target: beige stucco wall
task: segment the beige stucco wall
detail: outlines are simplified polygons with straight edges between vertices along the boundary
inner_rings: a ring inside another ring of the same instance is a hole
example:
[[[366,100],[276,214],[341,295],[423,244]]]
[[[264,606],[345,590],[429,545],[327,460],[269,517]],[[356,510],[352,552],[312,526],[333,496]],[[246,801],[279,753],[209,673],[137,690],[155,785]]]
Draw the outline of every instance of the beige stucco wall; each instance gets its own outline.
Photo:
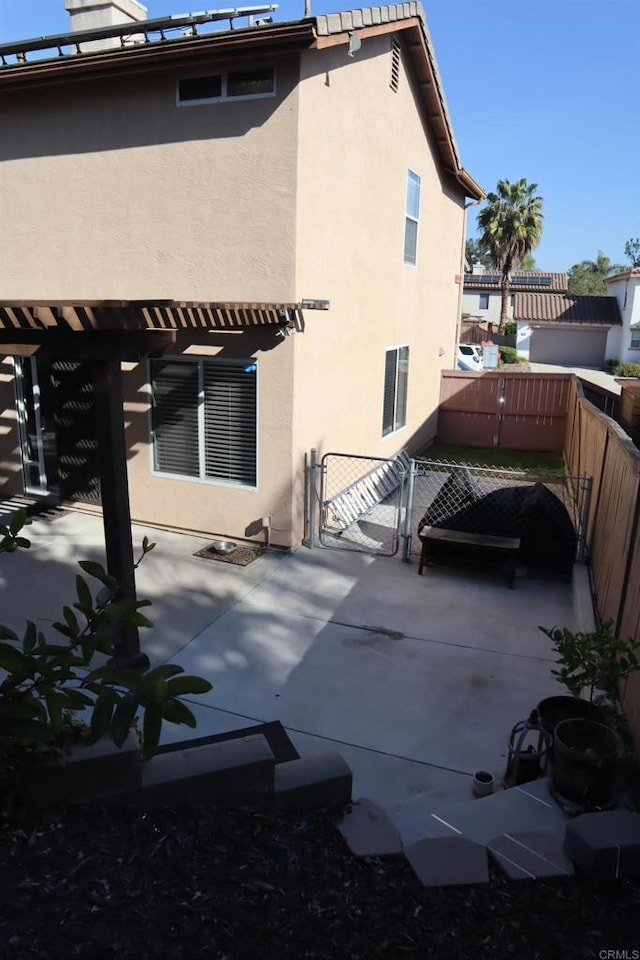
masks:
[[[0,207],[5,228],[0,236],[0,294],[1,298],[110,299],[169,298],[195,300],[290,300],[293,291],[296,166],[297,63],[291,59],[277,62],[277,96],[270,98],[177,107],[175,71],[3,93],[0,97]],[[213,73],[226,65],[203,65],[202,73]]]
[[[307,314],[305,333],[295,337],[294,469],[300,477],[304,452],[314,445],[322,455],[327,450],[387,457],[404,446],[414,447],[435,435],[441,370],[453,366],[459,287],[456,277],[460,270],[464,212],[462,193],[441,179],[430,140],[417,112],[414,91],[403,66],[397,93],[389,87],[391,67],[390,37],[364,39],[361,50],[351,60],[342,46],[303,55],[301,67],[298,175],[296,294],[331,299],[331,310],[326,314]],[[407,427],[382,438],[382,414],[385,350],[405,343],[410,345]],[[422,177],[417,262],[416,267],[403,264],[407,172],[410,168]]]
[[[330,312],[305,312],[305,331],[289,338],[276,337],[273,329],[183,337],[173,352],[255,359],[258,364],[258,489],[252,490],[153,476],[149,435],[149,391],[144,363],[127,367],[124,381],[132,518],[217,535],[258,537],[260,517],[273,515],[273,542],[297,547],[302,535],[304,455],[311,448],[386,456],[405,446],[414,448],[435,434],[441,369],[453,366],[464,214],[461,190],[439,173],[428,134],[419,119],[412,87],[403,69],[397,94],[390,89],[390,39],[366,39],[353,61],[342,46],[302,55],[302,83],[296,88],[297,62],[280,63],[276,99],[176,108],[174,74],[13,94],[0,102],[0,207],[11,226],[0,241],[0,297],[7,299],[134,299],[289,300],[313,297],[330,299]],[[382,408],[385,350],[410,345],[408,425],[382,439]],[[422,176],[417,267],[403,265],[407,169]],[[17,446],[12,426],[0,442],[0,462],[9,469],[20,468],[6,451]]]
[[[258,454],[257,489],[250,489],[217,482],[203,483],[198,481],[154,475],[150,437],[150,393],[147,362],[125,365],[125,426],[127,441],[131,512],[133,519],[212,534],[264,540],[259,521],[266,515],[273,515],[272,543],[290,546],[291,504],[292,367],[293,353],[291,341],[277,336],[272,328],[235,333],[214,332],[197,335],[181,335],[174,349],[166,352],[165,357],[186,355],[255,361],[258,368]]]

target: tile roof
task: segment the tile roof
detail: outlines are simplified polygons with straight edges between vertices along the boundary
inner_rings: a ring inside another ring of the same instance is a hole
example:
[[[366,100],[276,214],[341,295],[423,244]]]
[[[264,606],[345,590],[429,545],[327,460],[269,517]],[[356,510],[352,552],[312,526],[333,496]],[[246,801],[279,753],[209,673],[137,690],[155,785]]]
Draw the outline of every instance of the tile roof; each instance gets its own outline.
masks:
[[[614,296],[575,296],[553,293],[516,293],[514,303],[514,319],[538,322],[582,324],[594,324],[613,325],[622,323],[617,300]]]
[[[568,275],[564,273],[550,273],[542,271],[514,271],[513,278],[510,284],[510,292],[533,290],[538,291],[543,287],[545,292],[566,293],[568,286]],[[476,274],[466,273],[464,279],[464,289],[499,290],[501,274],[496,271],[486,271],[482,274]],[[550,284],[543,284],[539,281],[549,278]]]
[[[609,283],[616,280],[624,279],[634,277],[640,277],[640,265],[620,272],[614,275],[605,278],[605,282]]]

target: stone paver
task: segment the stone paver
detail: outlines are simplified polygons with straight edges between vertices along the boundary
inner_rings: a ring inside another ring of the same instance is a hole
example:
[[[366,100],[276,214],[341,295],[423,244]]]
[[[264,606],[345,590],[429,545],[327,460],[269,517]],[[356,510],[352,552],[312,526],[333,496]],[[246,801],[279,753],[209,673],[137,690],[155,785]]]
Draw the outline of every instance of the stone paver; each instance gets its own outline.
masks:
[[[502,835],[487,843],[487,848],[499,866],[510,879],[531,879],[572,875],[574,871],[572,863],[564,854],[562,842],[557,838],[533,830]]]
[[[402,842],[398,831],[384,810],[367,798],[363,798],[354,804],[344,818],[338,825],[339,830],[352,852],[358,856],[381,856],[398,854],[402,852]]]
[[[587,813],[577,817],[567,825],[564,847],[564,851],[580,869],[593,876],[635,878],[640,877],[640,814],[627,811],[609,811],[605,812]]]
[[[499,792],[485,798],[436,810],[430,817],[437,822],[433,826],[440,832],[443,826],[451,831],[469,838],[479,843],[486,844],[501,834],[525,831],[537,831],[563,840],[567,818],[556,802],[549,794],[546,780],[541,779],[531,783]],[[400,826],[401,834],[405,843],[407,839]],[[427,825],[427,834],[432,832]]]
[[[421,840],[405,849],[405,854],[417,877],[424,886],[445,886],[489,883],[488,859],[486,849],[482,845],[461,837],[435,837]]]

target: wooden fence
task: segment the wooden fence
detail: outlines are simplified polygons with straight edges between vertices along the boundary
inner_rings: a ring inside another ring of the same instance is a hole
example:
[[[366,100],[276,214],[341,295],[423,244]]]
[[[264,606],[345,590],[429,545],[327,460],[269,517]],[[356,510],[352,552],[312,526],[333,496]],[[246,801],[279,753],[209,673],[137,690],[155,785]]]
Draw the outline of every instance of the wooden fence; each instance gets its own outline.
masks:
[[[571,384],[565,453],[569,473],[573,475],[588,473],[594,478],[586,534],[586,544],[590,557],[593,592],[598,615],[604,621],[611,620],[616,634],[624,637],[640,635],[640,533],[638,521],[640,509],[640,451],[620,426],[585,399],[580,383],[574,379]],[[635,674],[626,691],[621,691],[626,712],[638,745],[640,745],[640,676]]]
[[[469,373],[458,371],[444,371],[442,375],[438,421],[438,439],[445,442],[477,447],[496,447],[562,452],[565,445],[567,414],[569,407],[571,375],[497,372]]]

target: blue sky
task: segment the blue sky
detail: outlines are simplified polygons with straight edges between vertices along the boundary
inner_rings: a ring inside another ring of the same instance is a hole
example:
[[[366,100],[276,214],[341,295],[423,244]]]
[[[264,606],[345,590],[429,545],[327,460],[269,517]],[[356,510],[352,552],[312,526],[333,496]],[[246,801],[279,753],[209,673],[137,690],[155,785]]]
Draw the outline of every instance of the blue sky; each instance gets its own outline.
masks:
[[[545,208],[545,226],[542,241],[534,257],[543,270],[564,270],[582,259],[594,259],[599,248],[616,262],[624,262],[624,242],[640,234],[640,125],[637,112],[640,99],[640,0],[425,0],[425,9],[464,166],[487,189],[493,189],[498,179],[514,180],[523,177],[538,184]],[[64,0],[0,0],[0,42],[68,31]],[[147,0],[149,18],[213,7],[211,0]],[[303,17],[304,0],[285,0],[274,15],[278,21]],[[357,4],[311,0],[313,14],[352,8]],[[474,217],[470,218],[470,234],[474,234]]]

